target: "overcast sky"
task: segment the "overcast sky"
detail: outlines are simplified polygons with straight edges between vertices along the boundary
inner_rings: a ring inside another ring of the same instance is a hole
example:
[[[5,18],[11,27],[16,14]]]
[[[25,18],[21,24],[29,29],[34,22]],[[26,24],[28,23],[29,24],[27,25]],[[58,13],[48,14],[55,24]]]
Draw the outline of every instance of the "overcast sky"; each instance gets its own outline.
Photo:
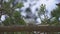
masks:
[[[33,13],[35,13],[35,9],[40,7],[41,4],[45,4],[46,5],[46,9],[49,11],[48,15],[51,11],[52,10],[56,8],[56,3],[60,2],[60,0],[31,0],[33,1],[29,0],[27,0],[29,1],[24,3],[24,7],[22,8],[23,10],[30,5],[29,4],[29,3],[32,4],[31,9]],[[1,19],[1,20],[5,20],[4,15],[3,15]],[[36,20],[40,22],[39,18]],[[25,13],[22,14],[25,15]],[[35,5],[34,6],[34,4],[35,4]]]
[[[57,2],[58,4],[59,0],[31,0],[33,1],[29,0],[27,0],[29,1],[24,3],[24,8],[23,9],[30,6],[29,5],[29,4],[33,5],[31,7],[32,13],[36,13],[36,8],[39,8],[41,4],[45,4],[46,5],[46,9],[49,11],[48,14],[49,18],[50,16],[50,12],[54,9],[57,7],[56,4]],[[39,18],[38,17],[37,21],[41,22]],[[22,14],[25,15],[25,12]],[[43,15],[42,17],[44,18]]]
[[[24,9],[24,8],[29,7],[29,2],[32,6],[31,7],[32,12],[35,13],[36,12],[36,8],[39,8],[41,4],[45,4],[46,6],[46,8],[49,12],[50,14],[50,10],[51,11],[56,8],[56,3],[59,1],[53,0],[37,0],[39,1],[33,0],[35,1],[28,0],[28,2],[25,2],[24,5],[23,11]],[[35,4],[35,5],[34,6],[34,4]]]

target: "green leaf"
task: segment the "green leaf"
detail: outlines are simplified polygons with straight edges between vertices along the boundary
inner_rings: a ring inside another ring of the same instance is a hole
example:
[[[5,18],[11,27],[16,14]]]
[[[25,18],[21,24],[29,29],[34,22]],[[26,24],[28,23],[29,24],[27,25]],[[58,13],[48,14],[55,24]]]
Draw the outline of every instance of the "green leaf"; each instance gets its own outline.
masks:
[[[23,3],[18,3],[15,7],[19,8],[23,7]]]

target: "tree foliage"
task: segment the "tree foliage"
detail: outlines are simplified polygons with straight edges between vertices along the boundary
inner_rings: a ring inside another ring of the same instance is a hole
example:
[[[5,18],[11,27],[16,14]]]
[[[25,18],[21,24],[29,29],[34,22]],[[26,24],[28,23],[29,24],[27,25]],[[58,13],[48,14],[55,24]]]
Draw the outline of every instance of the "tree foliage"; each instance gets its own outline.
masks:
[[[8,16],[5,21],[1,22],[5,25],[24,25],[25,23],[23,19],[21,17],[21,12],[19,11],[14,10],[17,8],[21,8],[23,5],[23,3],[18,3],[20,2],[13,3],[17,0],[10,0],[7,2],[3,0],[4,2],[2,4],[2,8],[0,8],[2,11],[2,13],[9,15]]]
[[[41,4],[40,9],[38,12],[38,15],[41,21],[41,24],[47,24],[47,21],[48,19],[46,14],[45,16],[46,12],[46,6],[45,8],[46,5],[45,4]],[[41,16],[45,17],[43,18],[43,20]]]
[[[51,10],[51,14],[52,18],[55,17],[54,21],[52,21],[52,24],[56,25],[60,25],[59,21],[60,23],[59,17],[60,19],[60,6],[56,6],[58,7],[52,11]]]
[[[42,4],[40,7],[40,11],[39,9],[38,15],[41,21],[41,24],[45,24],[52,25],[60,25],[60,19],[59,21],[60,15],[60,6],[56,6],[58,7],[54,9],[51,11],[51,16],[48,20],[48,17],[44,14],[46,13],[45,9],[46,11],[45,5]],[[44,19],[42,20],[41,16],[44,15]]]

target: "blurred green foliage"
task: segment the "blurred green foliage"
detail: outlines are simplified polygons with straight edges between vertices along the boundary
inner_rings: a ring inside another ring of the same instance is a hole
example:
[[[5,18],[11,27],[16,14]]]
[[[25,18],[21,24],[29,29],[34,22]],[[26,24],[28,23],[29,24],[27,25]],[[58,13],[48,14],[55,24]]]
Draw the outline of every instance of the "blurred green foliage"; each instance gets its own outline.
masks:
[[[59,25],[60,27],[60,19],[59,21],[60,15],[60,6],[56,6],[58,7],[55,9],[54,8],[52,12],[51,10],[51,14],[52,18],[55,17],[54,21],[52,21],[52,24],[57,25],[55,26]]]
[[[23,7],[23,3],[20,2],[19,4],[19,2],[15,3],[14,4],[15,0],[10,0],[7,2],[3,0],[4,2],[2,4],[2,9],[0,10],[3,10],[2,13],[6,14],[10,17],[7,17],[5,21],[1,22],[5,25],[25,25],[25,23],[22,17],[21,16],[21,12],[20,11],[16,11],[15,9]]]

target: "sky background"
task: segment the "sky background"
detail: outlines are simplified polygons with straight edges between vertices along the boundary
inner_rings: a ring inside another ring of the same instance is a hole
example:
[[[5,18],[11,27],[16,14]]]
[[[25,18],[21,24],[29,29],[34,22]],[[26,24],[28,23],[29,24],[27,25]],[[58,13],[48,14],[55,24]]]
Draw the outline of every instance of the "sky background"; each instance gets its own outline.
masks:
[[[31,9],[33,14],[36,14],[36,8],[40,8],[41,3],[42,4],[45,4],[46,6],[47,11],[48,9],[48,13],[47,14],[50,19],[50,12],[57,7],[56,4],[60,2],[60,0],[28,0],[28,2],[24,2],[24,7],[21,8],[25,11],[26,8],[29,7],[29,4],[33,5],[31,7]],[[39,18],[38,17],[37,20],[40,24],[41,22]],[[22,15],[26,15],[26,13],[24,12],[22,12]],[[40,16],[43,18],[44,18],[44,16]]]
[[[24,12],[27,7],[29,7],[29,4],[31,4],[31,9],[33,14],[36,14],[36,8],[39,8],[41,4],[45,4],[46,6],[47,11],[48,9],[48,15],[50,18],[50,12],[57,7],[56,4],[57,3],[59,3],[60,1],[60,0],[27,0],[27,2],[24,2],[24,7],[20,8],[23,10],[22,15],[24,15],[25,17],[26,13]],[[2,22],[3,21],[5,20],[5,16],[3,14],[1,17]],[[39,18],[36,20],[39,22],[41,22]],[[44,18],[43,15],[42,17]],[[7,1],[8,0],[6,0],[6,1]],[[17,8],[17,10],[18,10],[18,9]]]
[[[48,14],[54,9],[56,8],[56,3],[60,2],[57,0],[28,0],[28,2],[24,2],[24,7],[21,8],[24,10],[28,7],[29,7],[29,4],[33,5],[31,7],[32,13],[36,13],[36,8],[39,8],[41,4],[45,4],[46,5],[46,9],[50,12]],[[23,13],[24,13],[24,12],[23,11]]]

